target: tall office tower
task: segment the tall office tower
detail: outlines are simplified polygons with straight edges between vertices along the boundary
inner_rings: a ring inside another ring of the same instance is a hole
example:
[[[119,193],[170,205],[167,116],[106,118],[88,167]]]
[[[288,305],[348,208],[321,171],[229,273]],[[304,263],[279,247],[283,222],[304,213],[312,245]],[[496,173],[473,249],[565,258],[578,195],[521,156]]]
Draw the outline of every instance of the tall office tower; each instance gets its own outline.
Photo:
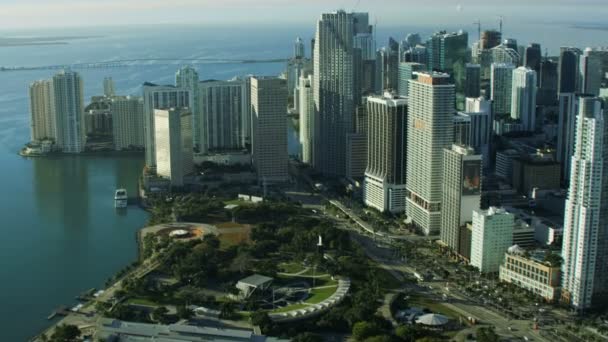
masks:
[[[397,92],[399,96],[404,97],[408,97],[408,91],[409,81],[414,78],[414,73],[422,70],[426,68],[423,64],[412,62],[403,62],[399,64],[398,81],[398,90]]]
[[[398,87],[399,59],[399,44],[390,36],[388,46],[388,53],[386,61],[386,67],[384,68],[385,74],[385,89],[393,91],[397,91]]]
[[[173,108],[169,109],[154,109],[155,133],[155,151],[157,170],[157,175],[170,179],[172,187],[184,187],[184,177],[194,172],[193,153],[193,145],[192,138],[193,136],[191,112],[188,108]]]
[[[204,154],[222,152],[234,150],[240,150],[246,148],[246,136],[243,134],[248,130],[246,117],[249,113],[249,103],[247,100],[247,92],[249,91],[246,80],[236,78],[228,81],[222,81],[210,80],[200,82],[198,86],[201,119],[200,132],[201,141],[200,152]]]
[[[490,50],[492,63],[498,63],[511,64],[515,66],[520,65],[520,56],[518,51],[501,44],[495,47]]]
[[[364,183],[364,198],[365,204],[382,212],[400,213],[405,211],[406,186],[405,181],[407,162],[406,150],[407,138],[407,99],[393,96],[387,93],[383,96],[372,96],[367,98],[368,132],[367,165]]]
[[[294,58],[298,59],[302,59],[305,58],[305,46],[303,40],[299,37],[298,36],[294,44]]]
[[[84,113],[84,104],[83,83],[79,74],[71,71],[63,71],[53,76],[53,83],[55,110],[55,121],[56,143],[57,147],[62,151],[66,153],[79,153],[84,151],[86,141]]]
[[[568,185],[571,178],[572,164],[572,157],[575,152],[575,139],[577,118],[580,114],[584,104],[594,100],[593,95],[566,93],[561,93],[559,97],[558,124],[558,131],[557,154],[556,159],[561,163],[562,167],[561,173],[563,183]],[[589,104],[585,108],[590,109]]]
[[[300,127],[299,125],[300,132],[299,137],[302,148],[302,162],[309,164],[313,163],[315,128],[315,115],[313,94],[312,87],[313,80],[311,75],[304,77],[305,76],[300,77],[299,88],[299,99]]]
[[[525,48],[524,59],[524,66],[525,66],[539,73],[540,73],[541,64],[542,58],[542,53],[540,44],[536,43],[531,43]]]
[[[114,147],[117,151],[134,148],[143,148],[145,144],[144,133],[144,124],[143,101],[142,97],[116,96],[111,98],[110,107],[112,122],[112,127]]]
[[[489,166],[491,134],[492,130],[491,110],[489,101],[481,99],[467,99],[467,104],[466,112],[459,112],[454,118],[454,143],[469,146],[475,149],[476,153],[483,155],[484,165]],[[478,107],[470,106],[468,103],[470,101],[478,101],[484,105]]]
[[[29,90],[31,121],[31,141],[40,141],[48,139],[55,139],[56,135],[55,130],[55,98],[52,80],[40,80],[31,84]]]
[[[557,102],[558,79],[558,64],[555,62],[548,59],[545,59],[541,62],[539,78],[540,79],[538,92],[537,101],[539,105],[553,105]]]
[[[370,25],[367,32],[357,32],[354,37],[354,51],[360,51],[360,60],[355,61],[355,75],[357,76],[355,82],[355,88],[360,89],[355,96],[363,96],[375,92],[376,50],[376,43],[373,34],[373,29]],[[360,100],[355,98],[355,99],[360,105]]]
[[[475,210],[473,213],[473,226],[471,246],[471,260],[470,264],[478,269],[483,273],[497,273],[507,250],[513,245],[514,215],[507,212],[501,208],[492,207],[487,210]]]
[[[520,120],[524,126],[524,129],[532,132],[536,130],[536,111],[537,79],[536,73],[534,70],[524,67],[519,67],[512,72],[512,87],[511,118]]]
[[[419,33],[411,33],[413,34],[408,34],[405,39],[408,44],[410,47],[414,47],[422,43],[422,41],[421,37]]]
[[[156,163],[155,140],[154,136],[155,132],[154,123],[154,109],[185,108],[192,108],[193,104],[191,93],[189,90],[181,89],[171,85],[163,86],[150,83],[144,83],[142,88],[143,90],[144,112],[144,128],[146,165],[151,171],[155,171]]]
[[[450,76],[442,73],[425,73],[417,72],[417,80],[410,80],[408,103],[407,182],[407,194],[406,213],[416,227],[423,231],[425,235],[438,234],[441,222],[441,210],[442,190],[441,181],[443,173],[443,149],[452,145],[453,136],[453,119],[455,96],[455,87],[450,81]]]
[[[494,30],[488,30],[482,32],[480,42],[480,49],[483,50],[487,50],[495,47],[501,44],[502,36],[501,32]]]
[[[580,57],[582,53],[579,48],[567,47],[561,47],[560,51],[558,71],[558,93],[575,93],[579,91],[579,67]]]
[[[106,77],[103,81],[104,94],[106,97],[110,97],[115,96],[115,87],[113,79],[110,77]]]
[[[175,83],[176,87],[190,92],[191,104],[189,107],[191,110],[193,122],[192,128],[193,130],[193,145],[196,150],[200,150],[201,142],[201,115],[199,111],[200,106],[198,89],[199,83],[199,76],[197,70],[190,66],[184,66],[177,71],[175,77]]]
[[[493,109],[492,111],[495,117],[507,115],[511,113],[512,85],[514,65],[512,64],[499,64],[493,63],[491,67],[491,99],[493,102]]]
[[[457,73],[463,74],[464,66],[467,60],[468,38],[468,33],[463,31],[448,33],[445,31],[441,31],[431,36],[427,42],[428,64],[427,63],[428,70],[432,70],[446,72],[452,75],[455,80],[460,77],[464,78],[464,75],[454,75]]]
[[[287,88],[285,80],[272,77],[251,77],[251,86],[252,142],[252,152],[253,163],[256,169],[259,183],[264,184],[281,183],[288,180],[288,157],[286,112],[287,108]]]
[[[574,154],[572,160],[569,192],[565,207],[562,253],[563,260],[562,297],[576,309],[581,311],[604,303],[608,292],[608,266],[606,262],[608,255],[608,186],[608,128],[601,107],[600,99],[594,98],[586,98],[581,100],[576,126]]]
[[[460,227],[464,226],[466,222],[471,222],[473,210],[480,210],[481,192],[481,184],[482,156],[475,153],[474,149],[467,146],[454,144],[451,148],[445,148],[443,152],[444,165],[443,166],[443,190],[440,239],[454,251],[458,251],[460,242]]]
[[[404,57],[404,61],[407,62],[413,62],[422,64],[427,65],[428,60],[427,59],[427,48],[423,46],[419,45],[416,46],[411,48],[405,52]]]
[[[518,47],[517,40],[512,38],[506,38],[508,39],[504,39],[503,43],[502,43],[505,47],[518,51]]]
[[[580,91],[583,93],[598,96],[602,81],[605,75],[602,74],[602,64],[601,55],[594,52],[594,50],[590,48],[586,48],[580,58]]]
[[[353,13],[339,12],[323,14],[317,24],[316,41],[314,62],[313,85],[314,98],[318,121],[319,135],[315,142],[314,164],[316,169],[325,175],[342,176],[346,173],[346,138],[348,133],[352,133],[354,108],[353,89],[353,38],[354,26]]]
[[[465,98],[477,98],[480,96],[481,88],[481,64],[475,64],[467,63],[465,66],[464,91]]]
[[[346,172],[346,178],[352,181],[363,181],[364,176],[367,165],[367,97],[362,99],[362,103],[355,110],[355,132],[347,134]]]

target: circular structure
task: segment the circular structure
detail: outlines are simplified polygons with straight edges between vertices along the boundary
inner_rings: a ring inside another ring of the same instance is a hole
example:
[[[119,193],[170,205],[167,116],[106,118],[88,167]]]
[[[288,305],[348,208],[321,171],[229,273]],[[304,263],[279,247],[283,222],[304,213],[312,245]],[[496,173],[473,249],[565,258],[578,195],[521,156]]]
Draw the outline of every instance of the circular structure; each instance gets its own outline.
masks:
[[[447,317],[439,314],[425,314],[427,315],[420,316],[416,321],[416,323],[428,326],[441,326],[447,324],[449,320]]]
[[[173,238],[183,238],[189,236],[190,232],[186,230],[180,229],[179,230],[175,230],[169,233],[169,236]]]

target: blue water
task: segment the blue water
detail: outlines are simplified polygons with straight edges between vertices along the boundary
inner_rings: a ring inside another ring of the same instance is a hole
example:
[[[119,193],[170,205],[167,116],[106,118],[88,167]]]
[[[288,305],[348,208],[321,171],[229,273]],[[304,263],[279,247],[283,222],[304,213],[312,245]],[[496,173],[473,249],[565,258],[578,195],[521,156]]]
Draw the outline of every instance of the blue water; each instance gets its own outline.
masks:
[[[135,231],[146,223],[147,213],[131,207],[125,215],[117,214],[112,207],[113,189],[125,185],[133,192],[143,162],[141,156],[86,156],[28,160],[15,154],[29,138],[28,85],[34,80],[51,77],[54,71],[0,72],[0,190],[0,215],[3,219],[0,229],[0,300],[0,341],[23,341],[48,325],[45,318],[57,305],[73,303],[74,295],[89,288],[101,286],[106,278],[136,258]],[[0,66],[37,66],[141,58],[288,58],[292,52],[292,42],[297,35],[307,39],[313,36],[314,25],[309,27],[256,28],[164,27],[142,27],[16,32],[0,31],[0,35],[99,35],[104,37],[74,41],[67,45],[0,48]],[[182,63],[169,65],[150,65],[121,68],[78,70],[84,79],[86,97],[101,94],[103,77],[111,76],[115,81],[118,94],[140,94],[140,85],[145,81],[160,83],[173,83],[175,72]],[[524,24],[509,28],[508,36],[518,38],[520,44],[538,40],[554,54],[561,45],[607,45],[605,31],[572,29],[555,24]],[[278,75],[283,69],[282,63],[268,64],[221,64],[196,66],[202,79],[225,79],[249,74]],[[459,27],[403,27],[387,28],[379,26],[378,40],[384,42],[389,35],[403,37],[410,32],[420,32],[425,35],[442,28],[454,30]],[[289,134],[290,154],[298,154],[297,135],[293,131]],[[464,28],[476,32],[468,22]]]

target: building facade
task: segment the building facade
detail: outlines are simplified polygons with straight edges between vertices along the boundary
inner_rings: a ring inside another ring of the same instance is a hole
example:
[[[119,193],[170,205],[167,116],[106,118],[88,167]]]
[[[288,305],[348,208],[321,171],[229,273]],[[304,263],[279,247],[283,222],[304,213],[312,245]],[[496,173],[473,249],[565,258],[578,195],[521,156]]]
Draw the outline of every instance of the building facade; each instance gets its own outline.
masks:
[[[268,77],[252,77],[251,82],[251,91],[252,135],[252,159],[257,172],[259,183],[264,184],[281,183],[288,181],[288,157],[287,134],[287,122],[286,118],[287,108],[287,88],[286,81],[278,78]]]
[[[520,120],[526,130],[533,132],[536,128],[537,81],[536,71],[525,67],[520,67],[512,71],[512,78],[511,112],[511,118],[515,120]]]
[[[300,118],[299,137],[302,148],[302,154],[301,159],[303,163],[312,164],[314,160],[314,153],[315,129],[317,127],[315,124],[315,112],[313,92],[312,88],[313,80],[312,76],[311,75],[304,77],[300,77],[298,89],[299,95],[299,112]]]
[[[512,87],[514,64],[491,64],[491,98],[493,106],[493,114],[496,116],[503,116],[511,113],[512,91]]]
[[[455,86],[451,83],[449,75],[441,73],[424,73],[420,72],[415,74],[418,79],[410,81],[408,104],[407,175],[407,193],[406,214],[412,221],[413,225],[419,229],[426,235],[439,234],[441,221],[441,214],[443,163],[443,149],[452,145],[453,136],[453,121],[455,94]]]
[[[85,148],[86,140],[84,113],[84,104],[83,83],[79,74],[71,71],[64,71],[55,75],[53,78],[54,102],[55,106],[55,123],[56,145],[58,149],[65,153],[78,153],[83,152]]]
[[[192,133],[192,114],[188,108],[157,109],[154,111],[155,127],[155,136],[157,175],[170,179],[172,187],[183,187],[185,183],[184,178],[194,172]]]
[[[41,80],[35,82],[30,85],[29,90],[31,121],[30,120],[31,128],[31,141],[54,140],[56,136],[55,117],[55,101],[53,84],[53,80]]]
[[[550,264],[532,256],[526,257],[522,250],[513,246],[506,252],[504,263],[500,266],[499,277],[500,281],[510,283],[527,290],[538,296],[542,297],[549,302],[553,302],[559,299],[561,273],[559,267],[555,267]]]
[[[145,143],[144,134],[144,124],[143,101],[142,97],[120,96],[113,96],[110,101],[112,120],[112,126],[114,147],[117,151],[135,148],[144,148]]]
[[[175,75],[175,84],[177,88],[188,90],[190,93],[190,102],[189,108],[191,108],[193,124],[192,126],[193,132],[193,145],[195,150],[199,150],[201,145],[201,120],[198,88],[199,84],[199,75],[195,68],[191,66],[184,66],[177,71]]]
[[[408,62],[402,62],[399,64],[398,77],[398,87],[397,92],[399,96],[403,97],[407,97],[408,93],[409,81],[414,78],[414,72],[422,71],[425,67],[422,63]]]
[[[367,98],[367,115],[368,119],[367,132],[367,167],[365,172],[364,189],[364,200],[365,204],[382,212],[400,213],[405,211],[406,185],[405,179],[407,166],[406,146],[407,142],[407,99],[396,97],[387,94],[383,96],[372,96]]]
[[[472,237],[471,248],[471,260],[470,264],[475,267],[482,273],[497,273],[504,259],[504,256],[508,249],[513,243],[514,215],[511,214],[500,208],[492,207],[487,210],[474,210],[473,215]]]
[[[578,310],[584,310],[603,303],[607,296],[608,286],[608,239],[608,174],[608,129],[601,107],[601,100],[593,98],[586,98],[580,104],[580,110],[577,117],[574,150],[571,163],[570,185],[565,207],[562,255],[564,261],[562,269],[563,274],[562,283],[563,290],[562,298]]]

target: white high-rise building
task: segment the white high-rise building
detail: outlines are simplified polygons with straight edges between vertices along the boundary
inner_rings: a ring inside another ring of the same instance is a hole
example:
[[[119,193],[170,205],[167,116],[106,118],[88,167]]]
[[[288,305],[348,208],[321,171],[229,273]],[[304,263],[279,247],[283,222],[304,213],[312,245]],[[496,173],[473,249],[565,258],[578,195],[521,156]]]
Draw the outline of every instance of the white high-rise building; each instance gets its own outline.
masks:
[[[259,184],[281,183],[288,180],[288,156],[287,133],[287,86],[285,80],[273,77],[251,77],[251,84],[252,143],[252,159],[257,172]]]
[[[487,210],[477,210],[473,211],[473,216],[471,250],[471,260],[470,264],[475,267],[482,273],[497,273],[508,249],[513,245],[514,215],[500,208],[491,207]]]
[[[514,65],[501,63],[499,64],[495,63],[491,65],[491,99],[493,102],[493,112],[495,116],[501,115],[511,114],[511,105],[512,85]]]
[[[111,97],[115,96],[115,87],[113,79],[110,77],[106,77],[103,81],[104,95],[107,97]]]
[[[142,97],[120,96],[115,96],[110,99],[110,104],[112,119],[112,125],[114,148],[118,151],[128,149],[138,149],[144,147],[144,124],[143,101]]]
[[[305,58],[305,46],[303,40],[299,37],[298,36],[294,44],[294,58],[299,59]]]
[[[416,72],[417,79],[409,81],[408,112],[407,174],[406,178],[407,192],[406,215],[411,219],[413,224],[427,235],[438,234],[440,230],[441,218],[442,184],[443,168],[443,149],[452,145],[453,137],[453,120],[455,96],[455,86],[450,81],[450,75],[441,73],[430,73]]]
[[[53,80],[40,80],[31,84],[29,90],[31,121],[31,141],[40,141],[48,139],[54,140],[56,135],[55,130],[55,102],[53,84]]]
[[[199,111],[200,107],[199,100],[199,93],[198,89],[199,85],[199,76],[197,71],[191,66],[184,66],[177,71],[175,77],[175,83],[176,87],[190,91],[191,101],[189,107],[192,111],[192,115],[193,123],[192,127],[193,131],[193,145],[196,150],[200,150],[201,146],[201,114]]]
[[[601,100],[594,98],[581,98],[576,123],[574,146],[574,153],[572,157],[569,192],[565,207],[563,244],[562,249],[563,264],[562,269],[562,297],[577,310],[583,310],[599,304],[601,299],[605,299],[608,294],[608,221],[608,129],[601,107]]]
[[[353,52],[354,14],[343,11],[322,14],[317,24],[314,52],[313,93],[314,91],[315,110],[318,114],[316,123],[319,134],[315,138],[314,167],[325,175],[342,176],[346,174],[346,150],[347,135],[353,132],[354,100],[354,67]]]
[[[306,77],[300,77],[298,89],[300,121],[300,132],[299,137],[302,148],[302,162],[309,164],[313,163],[314,156],[315,122],[315,110],[312,86],[313,82],[312,74]]]
[[[536,112],[537,76],[535,71],[526,67],[519,67],[512,72],[511,118],[520,120],[527,131],[535,131],[536,125]]]
[[[79,74],[71,71],[63,71],[53,76],[53,84],[56,120],[55,121],[56,143],[58,149],[65,153],[79,153],[85,150],[86,137],[84,114],[84,104],[83,83]]]
[[[199,82],[199,97],[201,118],[200,135],[201,139],[200,152],[204,154],[210,153],[245,149],[249,135],[245,133],[250,130],[247,117],[250,113],[249,109],[250,105],[247,94],[250,90],[246,80],[237,78],[227,81],[221,81],[211,80]]]
[[[154,144],[155,140],[154,136],[155,132],[154,123],[154,109],[185,108],[192,108],[193,104],[190,90],[178,88],[170,85],[162,86],[150,83],[144,83],[143,88],[144,114],[145,157],[146,165],[152,172],[156,166],[156,153]]]
[[[155,131],[155,153],[157,169],[157,175],[170,179],[172,187],[184,187],[184,177],[193,173],[194,169],[193,158],[192,133],[192,122],[191,113],[188,108],[172,108],[164,110],[157,109],[154,111]]]
[[[407,136],[407,98],[392,97],[389,93],[382,96],[371,96],[367,98],[367,167],[364,182],[364,200],[365,204],[382,212],[400,213],[405,211],[407,158],[406,154]]]

